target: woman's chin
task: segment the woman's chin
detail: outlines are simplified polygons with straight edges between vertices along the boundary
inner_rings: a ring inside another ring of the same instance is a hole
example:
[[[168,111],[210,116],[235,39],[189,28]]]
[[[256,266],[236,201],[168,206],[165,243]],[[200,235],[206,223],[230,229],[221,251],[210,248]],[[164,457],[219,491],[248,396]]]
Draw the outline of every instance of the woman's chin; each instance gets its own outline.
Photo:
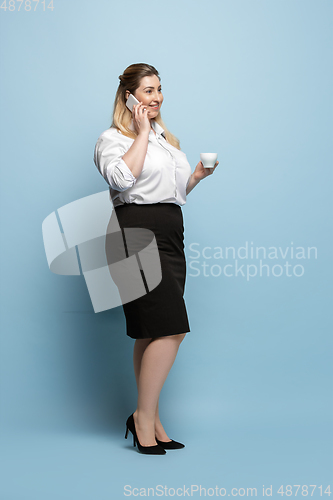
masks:
[[[158,115],[159,115],[159,110],[158,112],[154,111],[150,111],[150,109],[147,114],[149,120],[155,120]]]

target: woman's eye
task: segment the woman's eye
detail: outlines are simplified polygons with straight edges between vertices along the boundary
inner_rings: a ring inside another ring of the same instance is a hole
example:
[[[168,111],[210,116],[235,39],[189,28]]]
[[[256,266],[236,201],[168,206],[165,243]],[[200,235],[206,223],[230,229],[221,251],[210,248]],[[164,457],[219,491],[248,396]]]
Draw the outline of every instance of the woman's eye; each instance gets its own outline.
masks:
[[[152,92],[151,88],[150,90],[147,90],[146,93],[151,93]],[[158,92],[161,92],[162,90],[163,89],[158,89]]]

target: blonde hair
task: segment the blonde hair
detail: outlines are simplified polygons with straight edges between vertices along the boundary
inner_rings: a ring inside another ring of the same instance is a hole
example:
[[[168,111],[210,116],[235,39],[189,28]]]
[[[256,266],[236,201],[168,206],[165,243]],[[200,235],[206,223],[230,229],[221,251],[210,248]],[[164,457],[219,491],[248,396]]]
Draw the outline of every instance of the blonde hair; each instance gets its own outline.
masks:
[[[155,75],[160,79],[158,71],[152,66],[145,63],[138,63],[128,66],[119,78],[120,82],[116,93],[113,110],[113,117],[111,127],[115,127],[124,135],[133,139],[136,139],[138,133],[129,128],[132,118],[132,114],[126,106],[126,99],[125,94],[126,90],[133,94],[140,84],[143,77]],[[164,129],[166,138],[169,143],[180,150],[180,144],[178,139],[168,130],[161,117],[160,111],[154,120]]]

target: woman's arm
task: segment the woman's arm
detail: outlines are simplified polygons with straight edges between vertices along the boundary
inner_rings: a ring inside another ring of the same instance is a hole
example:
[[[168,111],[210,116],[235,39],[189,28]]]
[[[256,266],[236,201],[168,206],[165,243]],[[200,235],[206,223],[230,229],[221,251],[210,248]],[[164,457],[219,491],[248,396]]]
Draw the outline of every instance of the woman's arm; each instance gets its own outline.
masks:
[[[138,135],[131,146],[122,158],[135,177],[138,178],[141,173],[147,152],[149,134],[151,129],[147,108],[144,107],[142,103],[133,106],[133,123]]]
[[[189,182],[186,189],[186,195],[204,178],[212,174],[219,163],[218,160],[215,164],[214,167],[210,168],[205,168],[202,163],[201,160],[196,166],[196,167],[190,178]]]
[[[191,190],[200,182],[200,179],[196,179],[194,176],[194,173],[191,174],[190,179],[186,189],[186,195],[188,195]]]
[[[139,133],[131,146],[122,158],[135,177],[138,178],[141,173],[146,155],[148,146],[149,131]]]

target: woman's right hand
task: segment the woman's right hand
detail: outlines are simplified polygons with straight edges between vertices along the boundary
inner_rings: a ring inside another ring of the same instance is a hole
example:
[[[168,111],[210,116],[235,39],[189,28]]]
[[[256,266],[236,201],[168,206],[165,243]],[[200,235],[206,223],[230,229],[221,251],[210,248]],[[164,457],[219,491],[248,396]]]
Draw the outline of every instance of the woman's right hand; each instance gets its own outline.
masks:
[[[148,110],[146,106],[145,107],[141,101],[139,104],[133,106],[132,114],[133,122],[135,129],[138,134],[143,133],[149,133],[151,128],[150,121],[148,117]]]

